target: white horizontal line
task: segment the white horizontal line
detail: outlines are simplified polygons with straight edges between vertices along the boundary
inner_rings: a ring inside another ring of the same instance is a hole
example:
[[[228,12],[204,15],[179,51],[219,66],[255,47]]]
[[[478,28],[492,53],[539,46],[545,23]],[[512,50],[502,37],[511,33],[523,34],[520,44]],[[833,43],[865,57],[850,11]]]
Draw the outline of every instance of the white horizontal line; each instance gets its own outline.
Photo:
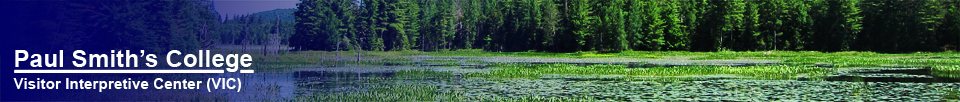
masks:
[[[223,73],[226,71],[222,70],[98,70],[94,69],[78,70],[16,70],[15,68],[14,73]],[[252,69],[251,72],[252,74]]]
[[[254,70],[240,70],[240,73],[254,73]]]

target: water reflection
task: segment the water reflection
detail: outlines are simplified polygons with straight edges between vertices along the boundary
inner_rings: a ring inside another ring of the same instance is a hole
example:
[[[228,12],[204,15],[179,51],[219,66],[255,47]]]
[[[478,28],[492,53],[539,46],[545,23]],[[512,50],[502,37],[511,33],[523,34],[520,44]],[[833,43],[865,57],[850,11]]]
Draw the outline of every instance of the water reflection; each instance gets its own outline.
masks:
[[[253,100],[270,101],[280,101],[284,99],[294,98],[294,93],[298,88],[292,83],[296,81],[293,77],[293,74],[289,73],[273,72],[268,72],[266,73],[242,74],[221,74],[213,78],[239,78],[243,81],[242,88],[239,93],[234,90],[218,90],[214,92],[220,93],[231,99],[235,101]]]
[[[360,91],[367,91],[368,89],[361,87],[373,84],[381,84],[380,82],[372,81],[363,81],[369,79],[382,79],[389,78],[394,76],[394,72],[390,71],[366,72],[367,73],[357,72],[347,72],[325,71],[298,71],[293,73],[296,80],[295,84],[298,88],[294,94],[299,95],[313,95],[317,93],[329,93],[351,91],[357,92]]]
[[[213,78],[226,78],[230,77],[241,78],[244,82],[241,92],[222,90],[216,92],[225,95],[230,99],[242,101],[256,100],[259,101],[281,101],[293,99],[298,96],[314,96],[326,93],[355,92],[363,92],[372,90],[370,86],[401,84],[434,84],[443,78],[425,77],[409,78],[411,77],[397,78],[397,70],[425,70],[442,71],[458,73],[467,72],[475,72],[482,69],[468,69],[451,71],[451,69],[460,69],[462,68],[434,67],[394,66],[350,66],[346,67],[325,67],[309,68],[289,69],[280,71],[268,72],[259,72],[251,74],[220,74]]]

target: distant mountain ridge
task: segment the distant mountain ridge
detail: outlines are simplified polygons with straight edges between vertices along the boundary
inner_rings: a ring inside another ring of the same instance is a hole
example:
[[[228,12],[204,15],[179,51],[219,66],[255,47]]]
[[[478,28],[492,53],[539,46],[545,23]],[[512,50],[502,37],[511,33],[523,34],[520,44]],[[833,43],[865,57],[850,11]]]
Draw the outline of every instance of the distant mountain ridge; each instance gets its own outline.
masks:
[[[256,16],[261,18],[261,20],[270,21],[276,20],[277,16],[278,13],[281,20],[282,21],[294,21],[295,19],[294,15],[293,14],[296,10],[296,8],[290,8],[286,9],[278,9],[266,11],[259,12],[248,15],[251,16]]]

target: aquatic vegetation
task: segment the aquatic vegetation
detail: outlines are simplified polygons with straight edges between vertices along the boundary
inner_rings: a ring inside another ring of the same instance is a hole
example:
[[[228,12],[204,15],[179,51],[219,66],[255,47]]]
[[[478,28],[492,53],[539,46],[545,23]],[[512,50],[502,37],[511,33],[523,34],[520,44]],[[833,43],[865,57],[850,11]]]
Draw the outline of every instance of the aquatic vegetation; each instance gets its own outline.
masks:
[[[432,65],[452,66],[456,66],[466,64],[472,64],[483,63],[487,63],[484,61],[479,60],[463,59],[430,59],[426,60],[422,60],[418,63]]]
[[[585,53],[587,54],[582,54],[579,56],[584,57],[612,57],[615,55],[607,54],[603,54],[589,53]]]
[[[951,66],[938,66],[932,67],[932,73],[935,75],[942,77],[960,78],[960,65],[955,65]]]
[[[369,85],[361,86],[361,87],[370,89],[366,91],[352,91],[328,93],[320,93],[312,95],[300,96],[290,99],[287,101],[308,102],[318,102],[341,101],[489,101],[512,102],[550,101],[583,101],[594,100],[589,98],[569,98],[547,97],[539,97],[535,96],[529,97],[512,98],[504,97],[472,97],[464,96],[464,90],[440,91],[438,90],[438,86],[421,84],[409,84],[397,82],[399,80],[372,79],[363,81],[371,81],[382,82],[382,84]]]
[[[429,70],[416,69],[414,70],[400,70],[394,71],[397,76],[394,78],[403,79],[416,79],[435,78],[450,78],[454,76],[454,74],[450,72],[445,72]]]
[[[411,59],[401,58],[383,58],[385,59],[381,59],[381,61],[388,62],[409,62],[413,61]]]
[[[726,59],[739,59],[739,57],[729,56],[721,56],[715,55],[712,55],[708,56],[698,57],[690,58],[690,60],[709,60]]]
[[[784,58],[784,63],[789,64],[801,65],[808,64],[812,64],[820,62],[834,63],[838,67],[878,67],[884,65],[894,64],[901,65],[931,66],[950,65],[960,65],[960,59],[925,59],[915,58],[881,57],[868,57],[846,56],[837,56],[833,57],[808,57],[788,58]]]
[[[945,100],[949,100],[956,101],[960,100],[960,90],[956,89],[947,89],[943,91],[945,92],[944,93],[943,97]]]
[[[727,74],[738,75],[748,77],[754,77],[760,79],[790,79],[800,74],[819,75],[834,72],[830,69],[805,67],[801,66],[788,66],[784,65],[778,66],[759,66],[739,67],[717,66],[689,66],[667,67],[643,68],[627,68],[622,65],[601,65],[579,66],[568,64],[551,64],[533,65],[509,64],[507,65],[500,65],[498,69],[483,73],[470,73],[471,76],[495,78],[538,78],[542,75],[547,74],[566,74],[589,75],[616,75],[639,76],[678,76],[701,75],[706,75]]]
[[[465,100],[468,98],[459,93],[438,93],[436,86],[427,85],[405,84],[390,84],[388,85],[381,85],[363,86],[371,89],[369,91],[357,92],[358,91],[329,93],[321,93],[311,96],[298,96],[290,101],[315,102],[344,101],[446,101]]]

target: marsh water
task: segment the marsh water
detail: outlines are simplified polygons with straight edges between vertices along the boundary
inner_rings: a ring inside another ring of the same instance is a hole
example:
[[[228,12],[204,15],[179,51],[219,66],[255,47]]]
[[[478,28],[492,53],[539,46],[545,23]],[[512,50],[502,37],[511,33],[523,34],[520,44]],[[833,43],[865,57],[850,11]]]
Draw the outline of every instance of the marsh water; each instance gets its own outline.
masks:
[[[370,91],[370,86],[379,85],[402,84],[412,84],[433,85],[437,84],[440,80],[450,78],[439,78],[434,76],[414,77],[396,78],[397,74],[394,71],[403,70],[421,70],[444,71],[456,70],[462,72],[475,72],[484,70],[486,69],[462,69],[454,67],[424,67],[402,66],[344,66],[340,67],[320,66],[311,66],[313,67],[295,68],[289,68],[282,70],[264,71],[251,74],[220,74],[213,77],[224,77],[241,78],[244,82],[242,92],[224,91],[217,91],[230,99],[237,100],[262,100],[273,101],[292,100],[299,96],[304,97],[309,97],[319,95],[326,93],[353,92],[361,92]]]

